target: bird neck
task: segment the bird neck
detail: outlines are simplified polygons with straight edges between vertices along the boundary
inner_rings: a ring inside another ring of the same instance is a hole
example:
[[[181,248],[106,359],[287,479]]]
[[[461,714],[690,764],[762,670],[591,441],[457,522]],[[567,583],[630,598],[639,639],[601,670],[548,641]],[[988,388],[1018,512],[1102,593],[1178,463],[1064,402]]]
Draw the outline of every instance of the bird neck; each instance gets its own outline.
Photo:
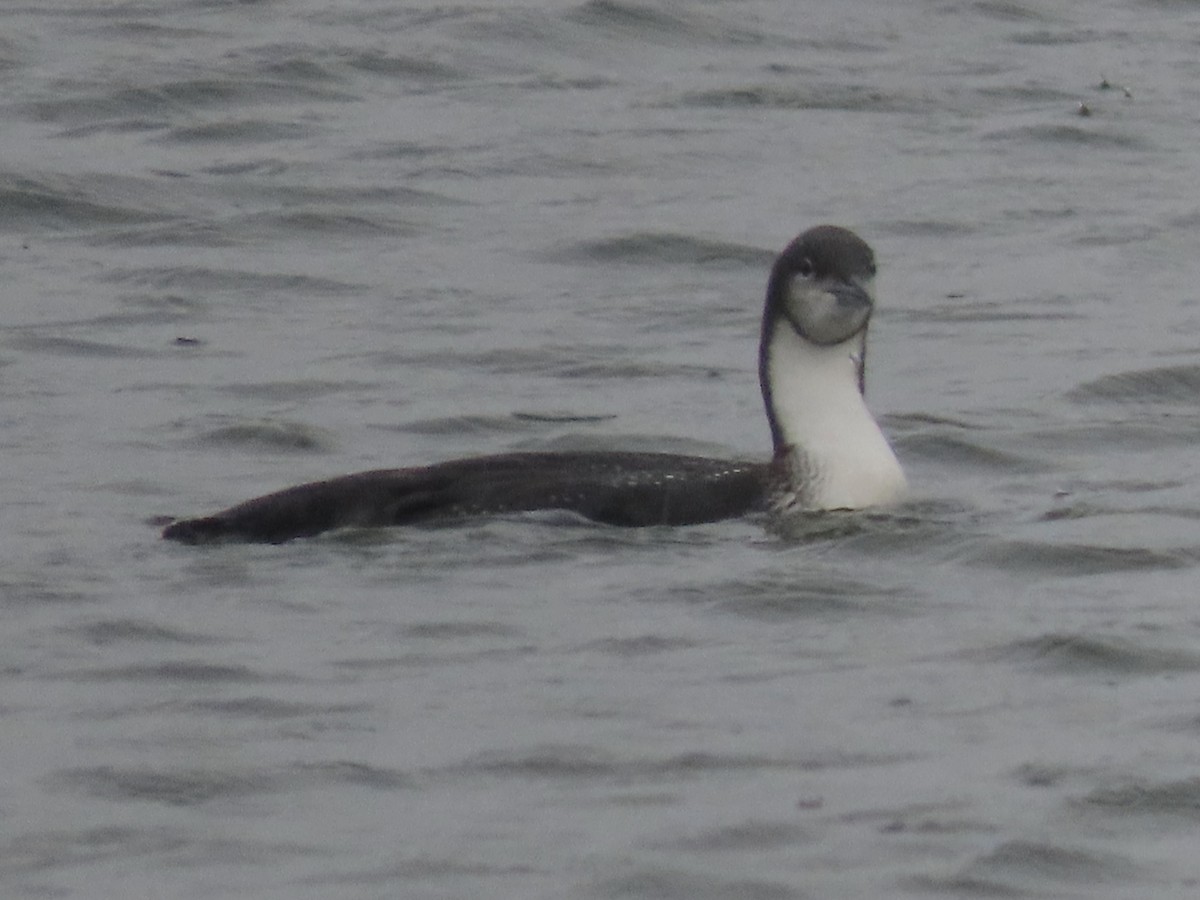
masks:
[[[804,339],[786,321],[766,324],[759,372],[777,460],[788,474],[789,504],[808,509],[856,508],[894,502],[906,488],[903,472],[888,442],[867,407],[862,392],[865,351],[865,330],[850,341],[830,346],[817,346]]]

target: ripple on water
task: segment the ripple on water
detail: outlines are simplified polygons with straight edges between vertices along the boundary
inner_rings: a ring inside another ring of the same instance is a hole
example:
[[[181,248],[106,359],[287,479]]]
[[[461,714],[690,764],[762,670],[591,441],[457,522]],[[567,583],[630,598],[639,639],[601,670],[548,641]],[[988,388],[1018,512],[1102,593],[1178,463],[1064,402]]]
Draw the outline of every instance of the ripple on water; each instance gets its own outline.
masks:
[[[852,770],[868,766],[885,766],[911,761],[911,755],[879,752],[818,754],[794,757],[750,754],[690,752],[658,757],[624,758],[612,753],[580,745],[543,745],[511,752],[485,752],[458,763],[428,772],[429,777],[483,776],[505,778],[597,780],[625,785],[642,782],[653,785],[661,783],[662,778],[692,777],[708,773],[739,772]]]
[[[1046,322],[1073,321],[1083,320],[1087,317],[1081,312],[1066,307],[1074,299],[1063,296],[1035,296],[1024,299],[967,300],[960,296],[950,296],[947,301],[928,304],[919,309],[892,312],[891,315],[905,318],[913,322],[932,323]]]
[[[46,228],[54,231],[164,221],[175,217],[167,212],[168,207],[165,197],[161,204],[130,205],[130,198],[146,194],[145,187],[151,181],[99,175],[87,180],[58,175],[33,177],[11,174],[0,174],[0,207],[5,211],[0,221],[0,229],[12,229],[23,233],[35,228]]]
[[[906,598],[906,593],[902,588],[882,586],[846,577],[835,571],[806,570],[801,577],[789,569],[749,581],[737,580],[722,582],[707,581],[694,585],[680,584],[640,595],[640,599],[673,602],[697,602],[726,613],[757,620],[782,621],[814,617],[821,618],[868,613],[879,613],[891,616],[905,614],[906,605],[897,601]]]
[[[50,788],[76,791],[99,798],[126,801],[143,801],[176,806],[193,806],[220,800],[237,800],[250,795],[277,792],[282,786],[277,774],[267,770],[251,771],[238,773],[225,770],[195,769],[165,769],[156,771],[148,767],[97,766],[62,770],[50,774],[43,780]]]
[[[398,81],[407,89],[411,90],[415,82],[426,86],[463,80],[469,77],[467,70],[455,67],[438,60],[425,57],[387,53],[377,49],[342,51],[341,62],[352,70]]]
[[[613,878],[602,878],[580,886],[580,896],[600,900],[630,900],[634,898],[654,898],[658,900],[784,900],[802,900],[810,895],[800,889],[780,882],[749,878],[731,878],[713,873],[702,874],[665,867],[651,867]]]
[[[236,292],[258,296],[264,293],[282,294],[289,297],[299,294],[326,295],[357,293],[363,289],[360,285],[314,276],[280,273],[263,273],[227,268],[213,268],[198,266],[173,266],[169,267],[127,268],[109,269],[101,279],[112,283],[151,287],[161,291],[184,290],[200,293]]]
[[[118,826],[102,826],[72,830],[36,831],[21,834],[0,845],[0,869],[6,872],[35,873],[65,867],[110,860],[127,863],[131,859],[174,852],[192,842],[194,836],[180,830],[158,827],[147,829]]]
[[[627,56],[631,50],[665,48],[694,49],[696,45],[713,47],[772,44],[787,45],[795,42],[766,31],[751,28],[746,17],[722,17],[682,5],[663,6],[614,0],[588,0],[553,12],[515,7],[474,7],[443,16],[457,18],[451,28],[459,39],[508,44],[508,51],[525,60],[542,59],[554,52],[576,59],[621,52]]]
[[[1017,437],[1025,447],[1038,450],[1051,459],[1064,457],[1068,454],[1096,452],[1097,448],[1128,453],[1161,450],[1166,448],[1195,446],[1196,424],[1190,417],[1147,414],[1140,409],[1136,415],[1118,414],[1108,421],[1099,418],[1055,427],[1021,431]],[[1181,484],[1176,472],[1155,479],[1148,466],[1140,463],[1134,470],[1147,476],[1139,479],[1111,478],[1101,483],[1099,479],[1081,478],[1073,473],[1067,484],[1084,485],[1124,492],[1152,490]]]
[[[898,556],[909,561],[930,554],[939,559],[954,551],[964,540],[965,510],[957,505],[926,501],[913,501],[892,509],[798,513],[767,522],[768,531],[789,545],[825,545],[861,558],[880,559]]]
[[[257,420],[233,422],[205,430],[194,437],[190,442],[203,446],[282,453],[323,453],[332,449],[337,443],[335,435],[331,432],[303,423],[278,420]]]
[[[521,630],[498,621],[426,621],[405,626],[399,631],[403,637],[425,640],[450,641],[456,642],[466,638],[510,638],[519,637],[523,634]]]
[[[1127,571],[1180,569],[1195,565],[1189,554],[1172,550],[1159,550],[1143,547],[1125,547],[1096,544],[1022,540],[990,539],[985,542],[969,546],[958,555],[958,559],[969,564],[989,567],[1024,576],[1046,575],[1063,576],[1082,576]]]
[[[740,45],[762,43],[767,41],[782,42],[780,37],[747,28],[744,20],[723,18],[686,7],[661,7],[615,0],[587,0],[565,14],[566,20],[587,26],[590,37],[604,35],[619,40],[623,46],[632,41],[659,44],[667,43],[690,47],[697,42]]]
[[[153,621],[142,619],[119,618],[97,620],[69,628],[91,644],[102,646],[121,643],[204,644],[219,641],[216,637],[165,626]]]
[[[1133,370],[1107,375],[1080,384],[1067,394],[1068,399],[1078,403],[1125,403],[1134,404],[1157,403],[1200,406],[1200,366],[1182,365]]]
[[[723,826],[704,830],[686,837],[659,842],[651,845],[663,849],[677,849],[687,852],[705,854],[712,852],[732,851],[738,852],[784,849],[817,842],[819,838],[806,827],[790,822],[759,820],[748,820],[735,825]]]
[[[151,224],[119,229],[106,229],[91,238],[90,243],[95,246],[128,247],[227,247],[235,245],[238,240],[223,223],[188,221],[168,221],[164,223],[155,222]]]
[[[991,446],[960,434],[925,431],[898,435],[894,442],[897,449],[904,458],[919,458],[934,464],[941,470],[951,467],[987,473],[1034,473],[1047,471],[1052,468],[1051,463],[1033,456]]]
[[[181,682],[197,684],[228,683],[239,684],[257,684],[266,677],[247,666],[217,664],[199,661],[174,660],[168,662],[68,671],[57,677],[83,682],[106,681],[124,681],[152,683]]]
[[[496,864],[471,860],[458,851],[450,857],[420,854],[380,866],[370,866],[352,870],[332,871],[327,870],[321,874],[300,879],[300,883],[307,885],[337,886],[336,896],[343,896],[348,885],[387,885],[383,896],[422,895],[421,891],[410,887],[406,890],[397,889],[395,884],[431,880],[438,884],[438,889],[431,895],[464,896],[477,893],[467,887],[460,893],[442,889],[448,880],[464,876],[474,879],[488,879],[489,894],[494,894],[495,879],[515,875],[544,874],[544,870],[538,866],[514,862]]]
[[[614,263],[645,265],[714,265],[753,268],[757,271],[770,266],[774,259],[774,252],[741,244],[705,239],[691,235],[671,232],[636,232],[597,240],[582,241],[564,245],[539,255],[546,261],[570,264],[585,264],[592,263],[606,265]]]
[[[615,418],[615,416],[588,416],[565,413],[559,418],[550,417],[540,418],[534,414],[490,415],[457,415],[433,418],[408,420],[400,424],[386,427],[391,430],[409,434],[432,436],[463,437],[485,435],[536,434],[536,422],[554,423],[563,422],[582,423],[597,422]]]
[[[880,89],[878,85],[838,83],[810,83],[802,86],[750,84],[686,92],[673,99],[664,100],[660,105],[666,108],[760,109],[909,113],[922,112],[930,103],[917,96],[909,96]]]
[[[421,233],[419,226],[387,213],[368,213],[360,208],[335,204],[280,211],[258,212],[232,220],[226,226],[228,231],[237,237],[259,240],[272,233],[281,237],[308,240],[316,235],[341,242],[353,242],[363,238],[383,237],[392,238],[408,237]]]
[[[244,770],[106,765],[59,770],[47,776],[44,780],[51,789],[74,791],[105,799],[149,802],[175,806],[194,806],[223,801],[238,801],[248,796],[338,785],[364,788],[372,791],[409,789],[414,785],[411,776],[397,770],[340,760]]]
[[[1200,777],[1167,781],[1141,780],[1128,782],[1117,786],[1097,788],[1079,800],[1078,805],[1118,816],[1143,816],[1159,818],[1165,820],[1183,820],[1191,826],[1200,821]]]
[[[1145,875],[1143,868],[1129,858],[1116,854],[1023,840],[1011,840],[979,855],[953,874],[941,877],[929,876],[909,879],[908,883],[918,889],[932,889],[955,896],[1044,896],[1047,889],[1070,890],[1137,878]]]
[[[0,846],[0,868],[6,873],[34,875],[95,864],[129,865],[131,860],[157,859],[156,865],[209,865],[220,862],[236,865],[277,863],[289,857],[302,860],[330,856],[328,848],[311,844],[259,841],[247,835],[240,835],[236,838],[203,838],[190,831],[164,826],[160,823],[151,828],[116,826],[87,827],[73,830],[33,831],[18,836]],[[57,897],[66,895],[51,888],[37,889],[30,887],[21,897]]]
[[[290,771],[300,776],[313,787],[329,784],[342,784],[366,788],[370,790],[405,790],[413,788],[416,784],[416,779],[408,773],[395,768],[375,766],[357,762],[341,760],[313,763],[302,763],[292,767]]]
[[[258,695],[219,700],[195,700],[170,704],[169,711],[188,716],[199,714],[213,715],[222,718],[231,717],[251,719],[257,721],[274,721],[368,712],[372,707],[367,703],[325,705],[290,701]]]
[[[292,79],[252,77],[240,77],[235,73],[226,71],[219,77],[166,81],[153,86],[132,87],[80,82],[62,85],[55,99],[42,99],[23,104],[23,111],[33,119],[73,128],[104,123],[119,130],[187,119],[186,110],[200,112],[216,108],[225,111],[249,105],[269,106],[291,102],[352,100],[356,98],[340,90]]]
[[[191,144],[202,143],[212,143],[224,146],[270,142],[302,140],[319,133],[320,129],[312,124],[289,121],[280,122],[253,118],[229,118],[197,125],[180,126],[168,129],[155,140],[162,142],[174,142]]]
[[[625,659],[671,652],[677,650],[686,650],[699,646],[697,642],[676,636],[653,634],[643,634],[638,636],[615,638],[606,638],[586,643],[578,649],[582,651],[592,651]]]
[[[1147,151],[1154,146],[1139,134],[1119,132],[1099,127],[1090,128],[1078,125],[1043,123],[1025,125],[995,130],[983,135],[984,140],[1010,141],[1024,145],[1045,144],[1078,148],[1082,147],[1113,150],[1113,149]]]
[[[1033,638],[1014,641],[1000,646],[969,652],[968,655],[1003,662],[1024,662],[1060,674],[1155,675],[1166,673],[1200,671],[1200,653],[1170,647],[1156,646],[1120,637],[1050,633]]]
[[[361,396],[368,395],[379,387],[379,383],[343,380],[331,381],[311,379],[299,379],[256,383],[246,382],[218,385],[214,390],[240,398],[268,401],[280,401],[303,400],[340,394],[348,394],[352,396]]]
[[[68,357],[126,359],[149,359],[164,356],[165,350],[109,343],[95,340],[33,333],[27,333],[14,338],[10,343],[15,347],[35,353]]]

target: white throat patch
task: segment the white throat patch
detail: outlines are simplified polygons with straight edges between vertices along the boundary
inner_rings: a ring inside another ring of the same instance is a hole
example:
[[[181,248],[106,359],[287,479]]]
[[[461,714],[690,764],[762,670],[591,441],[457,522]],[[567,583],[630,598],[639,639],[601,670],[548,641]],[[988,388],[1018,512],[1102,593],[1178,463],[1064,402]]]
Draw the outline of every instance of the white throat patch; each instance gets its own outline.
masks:
[[[827,347],[816,346],[800,337],[785,320],[775,326],[768,352],[768,365],[773,413],[783,439],[790,449],[789,466],[794,478],[794,491],[779,504],[789,508],[826,510],[851,509],[897,502],[906,489],[906,479],[894,453],[859,392],[857,356],[863,352],[863,338]]]

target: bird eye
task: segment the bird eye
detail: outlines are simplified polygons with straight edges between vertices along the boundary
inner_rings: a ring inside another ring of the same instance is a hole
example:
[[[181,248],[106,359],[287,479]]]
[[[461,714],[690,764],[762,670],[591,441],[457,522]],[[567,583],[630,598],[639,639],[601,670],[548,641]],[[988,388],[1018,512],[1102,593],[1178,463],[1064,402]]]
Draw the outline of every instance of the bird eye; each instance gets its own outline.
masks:
[[[801,276],[806,278],[811,276],[813,273],[813,266],[811,260],[806,257],[800,259],[797,265],[797,273]]]

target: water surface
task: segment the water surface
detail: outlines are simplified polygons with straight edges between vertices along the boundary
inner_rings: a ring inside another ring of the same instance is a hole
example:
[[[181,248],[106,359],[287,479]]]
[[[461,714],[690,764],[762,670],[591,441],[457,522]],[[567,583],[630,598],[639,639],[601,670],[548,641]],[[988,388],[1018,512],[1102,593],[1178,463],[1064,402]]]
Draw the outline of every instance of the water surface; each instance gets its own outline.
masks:
[[[344,3],[60,2],[0,12],[0,253],[7,282],[0,343],[3,505],[0,883],[9,897],[530,898],[1194,897],[1200,873],[1200,616],[1193,610],[1200,548],[1198,323],[1195,292],[1198,10],[1162,2],[863,3],[709,2]],[[769,260],[797,232],[822,221],[852,226],[877,248],[881,271],[867,392],[912,477],[914,501],[891,514],[860,514],[779,536],[750,521],[629,533],[550,516],[482,521],[465,527],[339,534],[278,547],[185,548],[158,541],[155,517],[199,513],[308,478],[498,450],[587,445],[764,455],[769,442],[756,385],[756,330]]]

